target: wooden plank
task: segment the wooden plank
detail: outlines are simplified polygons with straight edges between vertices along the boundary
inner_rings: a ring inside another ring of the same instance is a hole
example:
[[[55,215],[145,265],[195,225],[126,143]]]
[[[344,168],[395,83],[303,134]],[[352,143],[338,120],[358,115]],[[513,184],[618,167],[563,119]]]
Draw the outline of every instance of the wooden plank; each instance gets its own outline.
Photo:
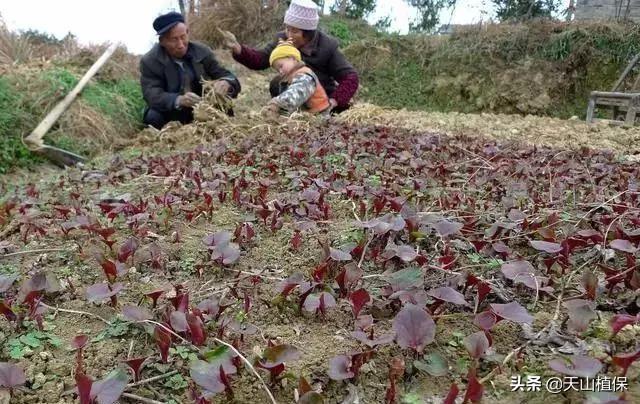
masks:
[[[598,98],[603,97],[610,98],[631,99],[636,97],[640,97],[640,93],[633,93],[613,92],[609,92],[593,91],[590,95],[592,97],[596,97]]]

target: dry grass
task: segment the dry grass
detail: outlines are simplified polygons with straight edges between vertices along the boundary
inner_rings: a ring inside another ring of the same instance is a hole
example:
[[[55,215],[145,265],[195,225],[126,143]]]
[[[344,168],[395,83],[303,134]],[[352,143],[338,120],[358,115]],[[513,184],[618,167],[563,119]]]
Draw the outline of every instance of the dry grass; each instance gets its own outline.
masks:
[[[262,42],[273,37],[277,31],[281,28],[285,9],[285,5],[281,4],[275,8],[263,7],[261,0],[248,0],[244,1],[230,0],[203,0],[199,9],[196,14],[190,17],[189,24],[194,38],[215,47],[221,45],[221,39],[218,29],[227,30],[233,32],[241,43],[253,44]]]
[[[577,119],[564,120],[546,117],[497,114],[478,114],[422,112],[388,109],[369,104],[360,104],[339,116],[338,120],[345,123],[357,125],[375,124],[424,131],[445,132],[454,134],[483,135],[500,141],[506,140],[574,149],[584,147],[607,149],[626,155],[640,154],[640,127],[628,128],[614,127],[603,124],[590,125]]]
[[[33,54],[33,49],[28,40],[15,33],[9,31],[0,15],[0,66],[15,65],[13,64],[24,62],[31,59]]]

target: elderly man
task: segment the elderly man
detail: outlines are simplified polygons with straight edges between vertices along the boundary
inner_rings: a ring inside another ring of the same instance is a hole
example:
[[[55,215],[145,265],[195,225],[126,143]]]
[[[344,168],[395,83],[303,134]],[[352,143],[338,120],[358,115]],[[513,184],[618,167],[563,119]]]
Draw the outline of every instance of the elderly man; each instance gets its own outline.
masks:
[[[211,49],[200,43],[189,41],[189,31],[182,15],[174,12],[158,16],[152,24],[159,37],[159,41],[141,60],[140,65],[142,93],[147,104],[143,119],[144,123],[160,129],[170,121],[178,121],[188,123],[193,121],[193,107],[200,101],[202,94],[201,79],[214,80],[214,90],[218,94],[235,98],[240,91],[240,83],[232,73],[219,65]],[[227,111],[230,115],[233,111]]]

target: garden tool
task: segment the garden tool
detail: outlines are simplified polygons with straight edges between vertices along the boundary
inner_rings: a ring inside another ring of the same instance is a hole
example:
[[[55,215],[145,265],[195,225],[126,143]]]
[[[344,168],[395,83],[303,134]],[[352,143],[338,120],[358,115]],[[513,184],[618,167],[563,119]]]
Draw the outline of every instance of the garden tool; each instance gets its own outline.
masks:
[[[23,138],[23,142],[30,151],[43,155],[60,167],[69,166],[84,162],[85,158],[74,153],[48,145],[44,145],[43,138],[60,117],[69,107],[91,79],[113,54],[118,47],[118,43],[113,43],[90,68],[71,91],[53,108],[29,135]]]

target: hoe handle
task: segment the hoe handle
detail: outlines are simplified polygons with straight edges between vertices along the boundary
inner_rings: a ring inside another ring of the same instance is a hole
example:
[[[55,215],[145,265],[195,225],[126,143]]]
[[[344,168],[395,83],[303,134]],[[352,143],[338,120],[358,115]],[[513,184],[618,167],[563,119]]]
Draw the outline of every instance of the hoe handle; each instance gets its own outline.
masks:
[[[113,43],[90,68],[71,91],[66,95],[64,99],[57,104],[28,136],[24,138],[25,145],[31,150],[35,150],[40,149],[43,145],[42,139],[59,118],[68,108],[90,80],[107,61],[118,47],[118,43]]]

